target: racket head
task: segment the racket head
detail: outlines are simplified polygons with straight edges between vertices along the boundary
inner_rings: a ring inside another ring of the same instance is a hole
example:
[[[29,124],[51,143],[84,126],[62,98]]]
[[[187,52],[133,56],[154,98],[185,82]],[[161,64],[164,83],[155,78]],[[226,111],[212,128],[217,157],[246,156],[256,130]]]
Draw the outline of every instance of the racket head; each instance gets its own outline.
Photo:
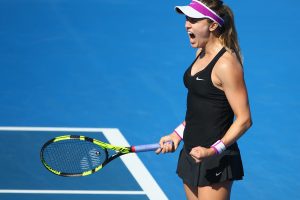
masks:
[[[46,169],[55,174],[61,176],[69,177],[76,176],[84,176],[92,174],[100,170],[108,160],[108,152],[105,146],[106,143],[87,137],[83,136],[73,135],[66,135],[62,136],[56,137],[46,142],[41,149],[40,158],[42,162]]]

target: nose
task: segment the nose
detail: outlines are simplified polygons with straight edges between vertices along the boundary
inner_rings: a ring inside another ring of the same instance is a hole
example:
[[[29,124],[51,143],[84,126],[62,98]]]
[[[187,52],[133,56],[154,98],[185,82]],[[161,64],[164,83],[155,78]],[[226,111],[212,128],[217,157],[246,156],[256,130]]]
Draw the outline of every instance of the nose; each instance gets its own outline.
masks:
[[[191,24],[188,19],[187,21],[186,19],[185,24],[185,28],[187,29],[191,28]]]

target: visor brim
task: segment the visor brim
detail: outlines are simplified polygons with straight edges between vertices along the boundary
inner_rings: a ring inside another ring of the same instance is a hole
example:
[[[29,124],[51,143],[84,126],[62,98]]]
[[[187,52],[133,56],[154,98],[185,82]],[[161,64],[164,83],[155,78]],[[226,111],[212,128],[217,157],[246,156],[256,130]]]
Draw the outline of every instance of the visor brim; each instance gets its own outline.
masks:
[[[202,14],[191,7],[189,6],[176,6],[175,9],[176,12],[180,14],[183,14],[191,18],[198,18],[196,19],[208,18]]]

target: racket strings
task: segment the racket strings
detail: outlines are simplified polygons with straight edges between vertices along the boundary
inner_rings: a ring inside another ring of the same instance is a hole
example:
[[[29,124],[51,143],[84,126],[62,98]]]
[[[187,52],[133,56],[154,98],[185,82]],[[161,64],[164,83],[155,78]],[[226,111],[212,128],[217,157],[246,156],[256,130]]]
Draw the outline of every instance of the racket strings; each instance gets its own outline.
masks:
[[[45,148],[43,154],[45,162],[52,168],[56,170],[64,173],[77,174],[85,172],[94,169],[105,161],[107,157],[107,152],[103,149],[93,143],[87,141],[81,140],[77,140],[71,139],[73,140],[65,140],[52,143]]]

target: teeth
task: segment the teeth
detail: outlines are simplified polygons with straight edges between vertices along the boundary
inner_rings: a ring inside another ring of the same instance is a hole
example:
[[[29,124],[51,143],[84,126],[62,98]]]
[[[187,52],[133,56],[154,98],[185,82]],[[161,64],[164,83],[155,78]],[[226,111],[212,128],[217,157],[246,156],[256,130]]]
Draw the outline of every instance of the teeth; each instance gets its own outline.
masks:
[[[194,37],[194,33],[190,31],[187,32],[190,37]]]
[[[193,32],[189,31],[187,32],[190,38],[195,38],[195,36]]]

